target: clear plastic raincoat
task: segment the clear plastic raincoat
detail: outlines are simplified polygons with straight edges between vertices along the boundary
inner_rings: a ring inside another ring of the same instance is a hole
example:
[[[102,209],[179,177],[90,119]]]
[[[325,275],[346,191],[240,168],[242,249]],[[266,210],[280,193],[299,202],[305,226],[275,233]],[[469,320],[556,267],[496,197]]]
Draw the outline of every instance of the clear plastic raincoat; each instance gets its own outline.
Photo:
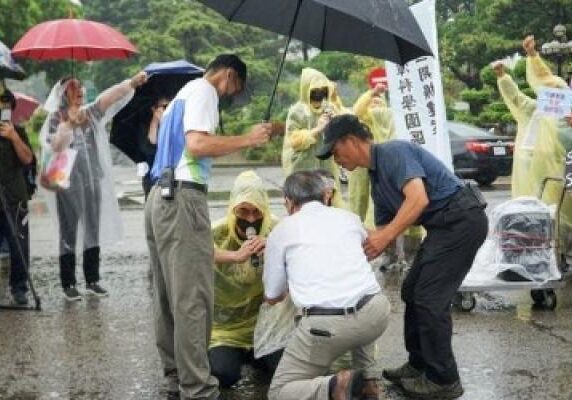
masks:
[[[303,170],[325,169],[331,171],[335,178],[336,184],[336,193],[340,193],[338,167],[332,159],[320,160],[314,155],[323,142],[323,135],[316,137],[310,132],[317,124],[319,118],[325,112],[330,112],[335,115],[346,112],[335,90],[335,86],[323,73],[311,68],[304,68],[301,73],[300,84],[299,101],[290,107],[286,122],[286,131],[283,145],[282,160],[282,165],[285,175],[289,175],[293,172]],[[323,87],[329,87],[328,98],[317,108],[312,107],[310,103],[310,90]],[[334,196],[333,206],[343,207],[343,202],[340,196]]]
[[[374,98],[372,89],[361,95],[354,105],[353,111],[358,118],[369,127],[375,143],[382,143],[396,138],[395,129],[391,110],[383,97]],[[349,174],[349,203],[350,209],[360,217],[362,221],[366,222],[366,226],[370,227],[374,227],[373,216],[373,203],[370,196],[370,185],[368,173],[366,168],[357,168]]]
[[[214,317],[210,347],[214,347],[222,345],[249,349],[253,347],[253,335],[259,310],[263,300],[262,267],[254,268],[249,260],[243,263],[235,263],[215,264],[215,280]],[[254,171],[247,171],[242,173],[236,178],[230,197],[230,201],[226,217],[215,222],[212,229],[215,247],[222,250],[237,251],[245,241],[236,234],[236,217],[233,211],[238,205],[245,202],[253,205],[263,213],[263,220],[259,235],[265,237],[269,234],[272,228],[278,223],[278,219],[270,214],[268,197],[262,181]]]
[[[78,229],[81,225],[84,249],[99,247],[101,241],[112,243],[121,238],[122,232],[118,205],[113,184],[111,156],[106,125],[130,100],[135,92],[128,79],[106,90],[92,103],[82,106],[76,122],[69,121],[69,107],[65,92],[71,80],[62,83],[58,82],[53,88],[44,106],[48,115],[41,129],[40,138],[43,154],[62,151],[69,148],[78,151],[71,171],[69,188],[45,192],[49,207],[57,217],[60,239],[60,255],[75,253]]]

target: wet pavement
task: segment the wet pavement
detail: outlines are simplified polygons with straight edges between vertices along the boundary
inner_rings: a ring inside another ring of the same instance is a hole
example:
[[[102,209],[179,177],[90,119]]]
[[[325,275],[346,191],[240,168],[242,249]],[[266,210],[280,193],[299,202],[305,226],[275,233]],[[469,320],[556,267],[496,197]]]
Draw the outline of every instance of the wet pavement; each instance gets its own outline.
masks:
[[[41,212],[31,214],[32,262],[34,282],[42,301],[42,312],[0,310],[0,400],[67,399],[163,399],[161,369],[154,343],[151,316],[152,294],[147,276],[148,266],[143,228],[143,215],[140,207],[125,207],[121,214],[126,233],[125,240],[103,249],[102,284],[110,290],[110,298],[98,300],[86,298],[80,302],[69,304],[62,298],[58,275],[56,237],[50,217]],[[464,400],[517,399],[572,400],[572,292],[571,287],[557,290],[558,304],[556,311],[534,310],[527,290],[477,294],[477,306],[471,313],[454,311],[454,347],[465,391]],[[402,364],[405,356],[402,334],[403,307],[399,299],[400,271],[394,270],[383,277],[385,291],[392,303],[391,323],[379,342],[381,368]],[[235,389],[225,392],[226,398],[233,400],[264,399],[266,388],[251,369],[245,368],[246,377]],[[501,187],[494,187],[485,193],[492,206],[507,199],[509,193]],[[212,201],[211,206],[212,220],[225,214],[224,202]],[[6,300],[6,268],[0,268],[0,299]],[[385,398],[398,400],[406,398],[397,388],[388,387]],[[282,200],[272,199],[272,211],[279,216],[284,215]],[[225,170],[230,183],[237,173]],[[276,172],[267,172],[269,181],[280,174]],[[80,267],[77,274],[79,282],[84,282]]]

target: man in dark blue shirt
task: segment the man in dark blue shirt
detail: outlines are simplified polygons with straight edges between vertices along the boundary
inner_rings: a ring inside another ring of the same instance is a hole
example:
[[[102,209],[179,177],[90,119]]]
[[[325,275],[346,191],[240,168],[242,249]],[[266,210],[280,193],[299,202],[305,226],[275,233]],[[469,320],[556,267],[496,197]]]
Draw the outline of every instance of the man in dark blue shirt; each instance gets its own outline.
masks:
[[[422,225],[428,232],[402,285],[402,298],[405,303],[405,343],[410,359],[400,368],[383,370],[383,377],[401,386],[409,394],[419,398],[456,398],[462,395],[463,391],[451,345],[452,329],[450,306],[452,299],[472,265],[476,253],[486,237],[488,223],[484,210],[486,205],[478,189],[466,185],[433,155],[419,146],[405,141],[393,141],[373,145],[369,129],[354,116],[344,115],[333,118],[324,131],[324,144],[316,155],[322,159],[334,156],[336,163],[351,171],[358,167],[369,168],[375,213],[376,230],[370,231],[363,247],[369,259],[376,257],[394,240],[411,225]]]

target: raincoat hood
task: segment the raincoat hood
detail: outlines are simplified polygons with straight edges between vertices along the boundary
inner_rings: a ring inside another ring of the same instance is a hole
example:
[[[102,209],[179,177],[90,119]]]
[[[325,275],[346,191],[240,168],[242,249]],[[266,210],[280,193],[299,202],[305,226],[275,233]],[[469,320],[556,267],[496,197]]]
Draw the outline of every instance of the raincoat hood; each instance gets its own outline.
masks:
[[[242,203],[248,203],[256,207],[263,214],[263,220],[259,235],[263,236],[267,236],[270,230],[272,221],[269,205],[268,196],[262,180],[254,171],[250,170],[241,173],[235,180],[230,196],[229,206],[227,212],[227,220],[229,236],[238,243],[242,243],[243,239],[238,237],[236,233],[236,227],[237,219],[234,212],[235,208]]]
[[[299,97],[298,101],[289,108],[286,124],[286,131],[283,143],[282,157],[282,165],[285,175],[301,170],[325,169],[331,172],[336,180],[336,193],[334,197],[334,203],[336,207],[343,207],[343,201],[341,197],[338,179],[339,175],[339,170],[333,159],[325,160],[319,160],[314,153],[323,144],[323,134],[316,135],[313,131],[327,106],[333,115],[337,115],[348,112],[343,105],[334,85],[323,73],[311,68],[304,68],[301,73]],[[317,108],[312,107],[310,103],[310,93],[313,89],[328,87],[328,99],[323,101],[321,107]]]
[[[43,106],[44,110],[50,113],[56,112],[63,108],[67,108],[67,100],[65,97],[65,92],[68,86],[71,82],[70,78],[63,83],[59,81],[53,86]]]
[[[300,79],[299,101],[307,106],[314,114],[322,114],[328,102],[332,107],[337,106],[336,101],[336,96],[334,96],[334,84],[320,71],[310,68],[303,68]],[[318,108],[312,107],[310,101],[310,92],[314,89],[321,88],[326,86],[328,89],[328,98],[322,102],[322,106]]]
[[[106,125],[130,100],[135,92],[128,79],[109,88],[99,95],[95,101],[81,106],[77,117],[70,125],[71,118],[66,112],[69,107],[64,94],[71,80],[67,80],[63,83],[59,82],[54,85],[44,106],[48,114],[39,133],[41,148],[41,176],[50,169],[61,175],[66,168],[69,176],[67,187],[61,187],[56,191],[42,189],[48,206],[55,221],[54,226],[59,227],[60,243],[60,255],[74,253],[77,241],[81,240],[85,249],[99,246],[103,244],[115,244],[122,236],[119,209],[115,195],[110,147]],[[82,228],[76,237],[77,216],[82,216],[81,224]],[[61,163],[52,162],[60,156],[69,161]]]
[[[264,262],[262,257],[261,267],[253,267],[250,259],[240,263],[218,263],[214,265],[215,277],[214,294],[214,313],[212,333],[210,347],[223,345],[242,348],[252,348],[253,344],[252,340],[259,308],[263,301],[263,292],[262,275]],[[248,203],[258,208],[263,213],[263,222],[259,236],[267,237],[270,231],[279,221],[270,214],[268,197],[262,181],[254,171],[245,171],[236,178],[231,193],[227,216],[214,223],[212,230],[214,242],[217,249],[232,251],[238,250],[244,241],[236,233],[236,217],[234,213],[235,207],[242,203]]]

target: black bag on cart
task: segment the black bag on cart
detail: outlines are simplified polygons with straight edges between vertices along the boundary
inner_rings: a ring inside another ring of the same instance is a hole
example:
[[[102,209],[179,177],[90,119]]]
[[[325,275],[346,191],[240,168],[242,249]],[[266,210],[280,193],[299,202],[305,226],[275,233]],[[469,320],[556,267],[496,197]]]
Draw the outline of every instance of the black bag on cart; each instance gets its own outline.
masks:
[[[499,220],[495,228],[501,252],[500,263],[513,264],[521,264],[531,276],[542,275],[549,272],[552,251],[552,246],[553,225],[550,214],[547,210],[546,212],[504,214]],[[510,269],[499,274],[500,278],[509,281],[528,281],[531,280]]]

